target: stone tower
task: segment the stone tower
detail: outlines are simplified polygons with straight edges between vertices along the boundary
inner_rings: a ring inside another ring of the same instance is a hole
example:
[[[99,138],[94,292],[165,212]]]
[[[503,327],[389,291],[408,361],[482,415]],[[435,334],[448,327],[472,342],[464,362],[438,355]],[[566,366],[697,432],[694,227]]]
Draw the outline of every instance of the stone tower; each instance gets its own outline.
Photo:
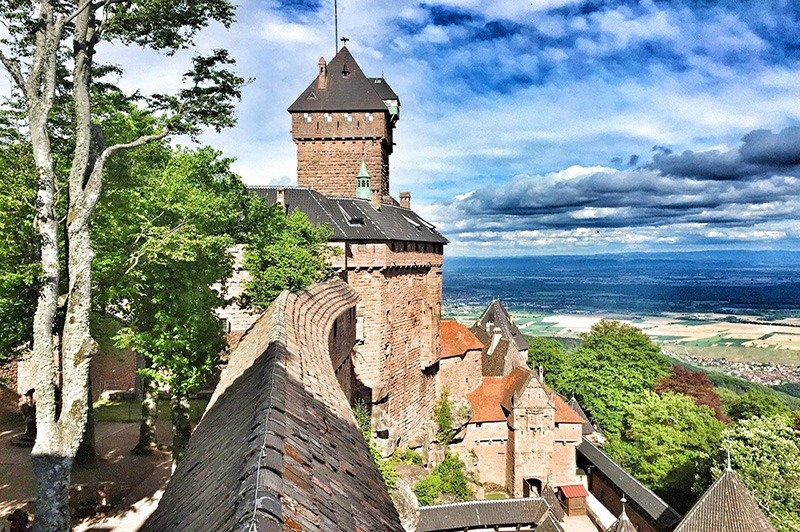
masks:
[[[297,148],[298,186],[311,188],[328,197],[356,197],[357,180],[363,160],[373,189],[378,191],[383,201],[391,202],[389,195],[389,156],[393,150],[393,130],[399,118],[399,99],[383,78],[367,78],[346,47],[343,47],[329,63],[320,57],[317,77],[288,109],[292,119],[292,135]]]

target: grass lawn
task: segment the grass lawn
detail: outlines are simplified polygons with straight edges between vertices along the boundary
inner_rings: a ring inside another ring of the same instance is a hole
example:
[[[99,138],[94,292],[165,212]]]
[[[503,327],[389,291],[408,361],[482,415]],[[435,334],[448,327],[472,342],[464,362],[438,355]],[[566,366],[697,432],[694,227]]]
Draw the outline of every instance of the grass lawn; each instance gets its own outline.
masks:
[[[141,403],[134,401],[112,401],[101,399],[94,403],[94,415],[96,421],[113,422],[141,422]],[[190,417],[192,422],[195,423],[199,421],[208,403],[208,399],[190,399]],[[158,404],[158,418],[167,420],[171,418],[170,405],[169,400],[160,400]]]
[[[510,497],[509,496],[506,492],[502,491],[498,491],[494,492],[487,492],[485,495],[485,500],[498,500],[507,499]]]

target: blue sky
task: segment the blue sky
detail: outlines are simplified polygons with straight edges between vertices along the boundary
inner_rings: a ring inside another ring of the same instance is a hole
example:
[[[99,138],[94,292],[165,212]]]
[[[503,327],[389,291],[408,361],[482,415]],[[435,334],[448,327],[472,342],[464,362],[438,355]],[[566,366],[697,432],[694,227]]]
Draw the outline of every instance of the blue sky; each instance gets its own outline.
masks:
[[[384,75],[401,99],[402,107],[391,164],[391,191],[411,190],[413,207],[432,222],[451,240],[448,255],[542,254],[711,249],[800,249],[800,2],[778,0],[771,2],[709,1],[617,2],[546,0],[450,0],[420,3],[387,1],[339,0],[339,35],[351,39],[347,45],[367,75]],[[251,184],[295,183],[295,152],[286,109],[315,76],[318,57],[334,55],[333,2],[326,0],[245,1],[240,4],[237,24],[229,32],[210,27],[197,42],[200,49],[227,47],[237,59],[239,74],[257,79],[245,89],[237,128],[200,138],[238,160],[234,168]],[[129,71],[121,84],[150,93],[177,85],[188,53],[173,59],[116,46],[100,52]]]

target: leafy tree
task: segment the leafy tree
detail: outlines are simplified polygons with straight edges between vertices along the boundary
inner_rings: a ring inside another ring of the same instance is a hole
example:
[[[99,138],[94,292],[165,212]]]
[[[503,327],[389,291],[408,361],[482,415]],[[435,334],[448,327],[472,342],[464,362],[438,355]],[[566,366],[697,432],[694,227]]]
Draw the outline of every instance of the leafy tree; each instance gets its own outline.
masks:
[[[729,409],[729,413],[732,418],[738,420],[748,419],[754,416],[760,417],[776,415],[789,413],[789,408],[777,398],[769,394],[755,390],[751,390],[740,397],[736,401],[732,403]]]
[[[452,406],[449,400],[449,392],[445,388],[438,402],[435,406],[433,412],[433,418],[438,427],[437,432],[437,438],[440,443],[446,446],[450,444],[454,436],[452,425],[454,421],[452,409]]]
[[[704,458],[718,443],[724,426],[707,406],[695,404],[692,398],[674,393],[664,393],[660,396],[646,391],[640,401],[629,406],[621,434],[612,436],[605,450],[641,481],[658,492],[679,510],[686,510],[694,502],[686,487],[692,485],[696,476],[707,472]]]
[[[800,527],[800,433],[792,428],[792,420],[784,415],[763,417],[754,417],[742,420],[730,426],[722,432],[721,448],[730,452],[732,466],[750,492],[762,507],[775,528],[782,532],[797,531]],[[709,480],[717,478],[726,466],[726,457],[724,452],[718,452]]]
[[[679,365],[673,365],[670,375],[657,379],[653,388],[655,392],[661,395],[665,393],[678,393],[692,398],[697,405],[703,405],[709,407],[720,421],[727,422],[729,421],[723,410],[720,397],[714,389],[706,374],[701,371],[693,371]]]
[[[127,269],[118,279],[114,289],[117,312],[125,317],[127,326],[120,331],[119,340],[149,361],[149,367],[141,371],[149,378],[167,385],[172,395],[173,457],[179,461],[190,435],[188,395],[199,388],[216,369],[219,355],[226,346],[224,329],[214,310],[224,305],[224,299],[211,285],[222,282],[230,276],[232,263],[227,251],[233,244],[237,231],[245,188],[238,177],[229,171],[230,160],[220,158],[218,152],[205,148],[193,151],[184,149],[172,152],[139,173],[140,187],[125,187],[109,190],[126,198],[125,203],[139,221],[118,226],[120,233],[109,232],[110,243],[99,237],[103,249],[121,242],[117,239],[125,232],[123,248],[131,252],[131,258],[114,266]],[[117,211],[110,209],[98,216],[98,223],[118,222]],[[107,273],[108,262],[99,270]]]
[[[656,378],[666,374],[670,366],[668,359],[661,354],[660,349],[643,333],[635,327],[615,321],[603,320],[594,325],[588,334],[581,335],[584,341],[568,358],[568,363],[554,387],[562,394],[575,394],[584,409],[606,430],[613,433],[621,431],[623,418],[627,406],[640,400],[646,390],[650,390]]]
[[[535,372],[540,365],[542,367],[547,381],[550,385],[558,389],[562,387],[560,382],[562,373],[567,365],[567,357],[564,349],[561,343],[554,339],[542,337],[535,337],[529,341],[528,366]]]
[[[6,31],[0,41],[0,59],[24,104],[24,115],[37,174],[37,199],[35,207],[35,228],[38,239],[41,276],[37,306],[34,318],[32,356],[36,368],[37,410],[37,440],[31,456],[37,479],[36,528],[43,530],[69,530],[70,520],[67,503],[71,465],[82,436],[87,414],[89,362],[96,348],[90,332],[91,282],[93,251],[88,227],[102,189],[105,164],[115,154],[173,134],[197,135],[205,124],[219,129],[233,124],[234,118],[232,99],[238,98],[243,80],[225,69],[232,61],[225,50],[217,50],[208,56],[194,58],[192,68],[184,77],[187,87],[172,95],[153,95],[146,101],[152,109],[163,114],[163,126],[157,133],[115,144],[106,144],[94,120],[91,93],[93,80],[98,79],[95,56],[100,42],[114,40],[169,52],[190,47],[197,32],[213,20],[229,26],[233,20],[234,7],[226,0],[132,0],[127,2],[79,0],[17,0],[0,4],[0,18]],[[51,136],[56,87],[70,96],[74,137],[67,179],[68,212],[65,221],[67,280],[65,316],[61,337],[62,365],[61,416],[56,416],[53,338],[62,271],[60,266],[59,221],[55,211],[57,170]]]
[[[246,285],[243,299],[246,304],[264,309],[284,290],[299,291],[325,278],[329,270],[329,257],[332,252],[327,242],[332,230],[326,225],[316,227],[311,224],[305,214],[298,210],[284,215],[283,207],[277,204],[269,206],[261,198],[253,197],[247,214],[245,238],[247,245],[243,264],[252,277]]]

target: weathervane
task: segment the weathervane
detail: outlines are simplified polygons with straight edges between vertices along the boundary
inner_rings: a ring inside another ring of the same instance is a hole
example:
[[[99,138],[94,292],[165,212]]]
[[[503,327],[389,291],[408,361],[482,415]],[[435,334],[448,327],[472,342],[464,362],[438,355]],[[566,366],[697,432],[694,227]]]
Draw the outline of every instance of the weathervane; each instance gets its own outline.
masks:
[[[344,37],[343,36],[340,40],[343,44],[343,46],[346,46],[346,43],[351,39]]]

